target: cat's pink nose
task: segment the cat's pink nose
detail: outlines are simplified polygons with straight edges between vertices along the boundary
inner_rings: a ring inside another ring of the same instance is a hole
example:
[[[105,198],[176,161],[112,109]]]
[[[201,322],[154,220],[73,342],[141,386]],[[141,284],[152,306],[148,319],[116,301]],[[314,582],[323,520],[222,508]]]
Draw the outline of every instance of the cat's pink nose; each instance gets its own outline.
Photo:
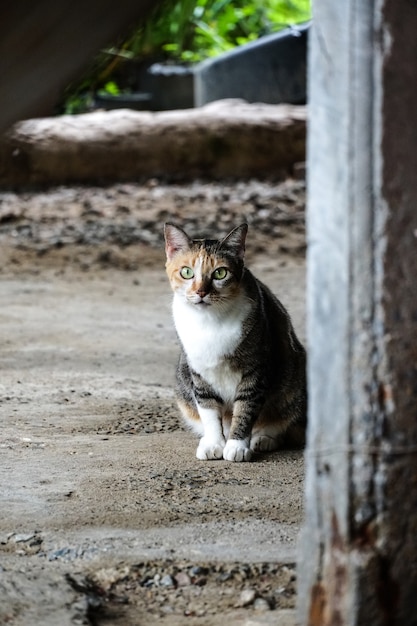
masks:
[[[203,290],[204,289],[200,289],[196,291],[198,292],[196,293],[201,297],[199,298],[205,299],[203,298],[207,295],[207,291]]]

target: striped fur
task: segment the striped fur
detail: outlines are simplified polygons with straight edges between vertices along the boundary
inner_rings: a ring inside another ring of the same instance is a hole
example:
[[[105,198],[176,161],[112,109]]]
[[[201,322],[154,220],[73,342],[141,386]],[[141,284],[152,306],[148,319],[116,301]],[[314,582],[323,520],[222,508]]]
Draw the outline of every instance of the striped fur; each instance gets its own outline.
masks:
[[[243,265],[247,224],[240,225],[222,240],[193,240],[181,229],[169,223],[164,226],[167,258],[166,269],[174,293],[173,306],[174,323],[182,346],[177,371],[177,402],[185,420],[200,437],[196,458],[205,459],[223,458],[232,461],[248,461],[254,452],[270,451],[286,445],[304,445],[307,397],[306,390],[306,353],[295,333],[288,313],[272,292]]]

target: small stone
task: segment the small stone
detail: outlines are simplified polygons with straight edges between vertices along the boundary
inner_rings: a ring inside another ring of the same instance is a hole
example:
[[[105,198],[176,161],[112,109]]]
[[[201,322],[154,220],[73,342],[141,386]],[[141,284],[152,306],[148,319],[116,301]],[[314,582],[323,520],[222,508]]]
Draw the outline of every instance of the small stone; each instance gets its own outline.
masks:
[[[64,547],[66,548],[62,548],[55,550],[54,550],[48,553],[48,560],[51,561],[57,560],[64,557],[68,555],[70,551],[70,548]]]
[[[184,611],[184,615],[188,617],[202,617],[204,616],[206,612],[204,608],[197,602],[191,602],[188,606]]]
[[[180,571],[174,577],[178,587],[185,587],[190,585],[191,584],[191,580],[189,576],[184,572]]]
[[[238,606],[243,607],[251,605],[255,600],[256,596],[256,594],[255,590],[251,588],[247,588],[242,591],[240,595]]]
[[[159,583],[161,587],[167,587],[174,586],[174,582],[173,578],[169,575],[166,575],[162,577]]]
[[[255,610],[260,611],[267,611],[271,610],[271,607],[268,601],[264,598],[258,597],[254,602],[253,606]]]
[[[16,534],[13,538],[14,542],[17,543],[27,542],[34,538],[36,536],[32,533],[30,534]]]
[[[190,568],[189,572],[191,576],[207,576],[209,572],[208,568],[206,567],[198,566],[194,566]]]
[[[198,617],[204,617],[206,614],[206,609],[202,608],[201,608],[197,610],[195,614],[197,618]]]
[[[104,591],[109,591],[113,585],[119,581],[124,579],[128,576],[130,572],[130,568],[127,566],[121,568],[113,567],[103,568],[95,572],[94,577],[95,583],[99,585]]]

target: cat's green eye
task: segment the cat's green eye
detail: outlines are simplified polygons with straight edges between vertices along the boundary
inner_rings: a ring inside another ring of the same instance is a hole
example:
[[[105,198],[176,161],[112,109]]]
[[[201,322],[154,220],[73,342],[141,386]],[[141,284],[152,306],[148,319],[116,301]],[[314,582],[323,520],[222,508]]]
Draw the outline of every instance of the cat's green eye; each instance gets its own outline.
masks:
[[[191,267],[183,266],[180,271],[180,275],[185,279],[190,279],[194,277],[194,272]]]
[[[221,268],[217,268],[213,273],[213,278],[216,280],[222,280],[226,277],[228,273],[228,269],[224,267],[219,267]]]

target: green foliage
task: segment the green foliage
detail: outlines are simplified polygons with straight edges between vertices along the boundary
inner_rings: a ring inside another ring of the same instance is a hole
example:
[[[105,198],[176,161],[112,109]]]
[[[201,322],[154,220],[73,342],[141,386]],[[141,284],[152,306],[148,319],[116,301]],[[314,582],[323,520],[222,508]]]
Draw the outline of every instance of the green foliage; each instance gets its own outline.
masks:
[[[68,113],[78,113],[89,108],[92,104],[94,92],[114,94],[122,92],[112,77],[114,72],[121,64],[130,59],[156,59],[177,62],[194,63],[219,54],[268,34],[278,31],[288,26],[307,21],[311,18],[311,0],[167,0],[160,4],[146,22],[133,30],[132,34],[126,39],[115,43],[104,50],[94,59],[89,69],[79,83],[68,86],[58,111]]]
[[[261,36],[275,32],[290,25],[306,21],[311,18],[310,0],[251,0],[249,3],[243,0],[196,0],[172,1],[160,7],[144,27],[137,30],[125,49],[129,49],[133,56],[144,56],[162,52],[167,59],[186,62],[197,62],[254,40]]]
[[[108,81],[102,88],[97,91],[101,95],[118,95],[120,94],[120,90],[117,84],[113,81]]]
[[[240,1],[222,0],[209,1],[201,0],[205,6],[200,18],[194,15],[194,38],[192,50],[187,50],[181,54],[181,58],[189,58],[194,61],[199,61],[207,57],[215,56],[239,45],[245,44],[260,37],[277,31],[289,25],[309,20],[310,14],[309,0],[254,0],[250,3]]]
[[[71,115],[84,112],[90,109],[93,104],[94,95],[92,87],[94,79],[94,73],[91,78],[85,77],[74,89],[71,84],[67,89],[64,95],[64,102],[62,106],[62,110],[58,110],[59,113],[71,114]],[[108,81],[95,91],[100,95],[117,95],[121,93],[121,91],[117,84],[113,81]]]

